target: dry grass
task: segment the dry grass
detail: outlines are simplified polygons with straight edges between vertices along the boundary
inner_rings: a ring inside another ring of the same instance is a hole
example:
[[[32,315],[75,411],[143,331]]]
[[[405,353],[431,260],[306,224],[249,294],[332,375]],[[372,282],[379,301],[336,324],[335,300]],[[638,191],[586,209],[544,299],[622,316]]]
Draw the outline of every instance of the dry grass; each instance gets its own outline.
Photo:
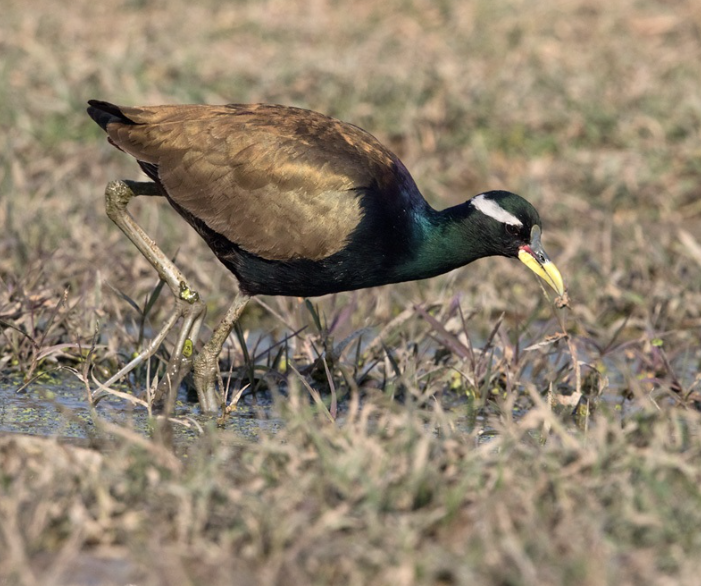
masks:
[[[425,425],[410,408],[371,404],[340,429],[313,415],[295,392],[283,405],[287,426],[277,437],[242,445],[226,435],[209,436],[179,460],[160,448],[146,450],[130,439],[100,453],[18,436],[0,439],[2,540],[4,553],[0,573],[9,583],[40,584],[109,584],[583,584],[694,584],[698,581],[701,457],[697,414],[648,414],[622,427],[603,418],[585,439],[561,429],[548,409],[535,408],[520,425],[504,424],[494,441],[479,446],[476,435],[455,430],[450,419],[438,410],[428,414]],[[532,438],[544,419],[549,419],[556,429],[544,446]],[[113,565],[120,566],[120,574],[111,574]]]
[[[100,377],[124,362],[172,308],[164,294],[143,319],[118,290],[142,306],[157,284],[154,272],[104,216],[101,192],[109,179],[138,177],[135,164],[105,143],[103,135],[83,112],[88,97],[126,104],[267,101],[310,107],[364,126],[399,153],[429,200],[441,208],[490,188],[509,188],[533,200],[545,221],[545,245],[569,284],[572,310],[559,315],[571,335],[570,346],[558,335],[562,326],[528,271],[503,259],[488,259],[439,279],[313,300],[323,327],[300,300],[266,298],[248,308],[242,324],[256,369],[235,339],[230,348],[236,389],[253,378],[275,388],[297,369],[329,405],[327,382],[341,401],[344,425],[327,425],[293,392],[277,406],[287,426],[281,437],[242,446],[226,434],[209,434],[179,461],[131,434],[103,452],[6,437],[0,446],[0,582],[14,584],[83,583],[60,575],[60,567],[96,574],[112,558],[127,574],[107,573],[101,583],[153,584],[230,583],[233,571],[239,583],[458,584],[696,584],[700,568],[698,398],[701,356],[701,10],[695,1],[431,2],[198,2],[133,0],[104,4],[78,0],[59,10],[47,0],[8,0],[0,18],[0,360],[4,375],[32,379],[63,365],[81,369],[87,357]],[[141,224],[192,279],[210,304],[210,326],[223,311],[236,285],[190,229],[165,204],[147,200],[132,207]],[[555,417],[544,400],[559,401],[581,386],[592,409],[579,412],[580,430]],[[500,433],[493,443],[480,447],[472,430],[479,415]],[[365,402],[359,414],[345,397],[356,389]],[[264,347],[302,330],[269,352]],[[342,352],[338,342],[356,335]],[[574,369],[569,347],[581,362]]]

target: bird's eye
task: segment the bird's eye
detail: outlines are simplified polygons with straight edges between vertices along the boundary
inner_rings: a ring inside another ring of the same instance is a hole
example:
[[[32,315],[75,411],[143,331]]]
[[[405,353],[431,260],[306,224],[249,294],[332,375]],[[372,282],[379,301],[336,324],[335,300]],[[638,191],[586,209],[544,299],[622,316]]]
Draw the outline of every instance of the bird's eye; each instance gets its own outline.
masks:
[[[512,236],[518,236],[520,232],[519,227],[516,226],[511,224],[505,224],[505,229],[508,234]]]

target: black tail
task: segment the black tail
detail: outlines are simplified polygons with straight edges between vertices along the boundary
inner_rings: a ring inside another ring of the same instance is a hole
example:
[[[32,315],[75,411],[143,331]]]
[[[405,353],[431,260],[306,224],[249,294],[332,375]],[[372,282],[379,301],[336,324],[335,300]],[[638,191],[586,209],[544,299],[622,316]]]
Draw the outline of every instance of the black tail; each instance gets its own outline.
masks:
[[[125,116],[119,107],[111,103],[97,100],[89,100],[87,111],[90,116],[103,130],[107,131],[107,125],[111,123],[118,122],[124,124],[134,124],[134,122]]]

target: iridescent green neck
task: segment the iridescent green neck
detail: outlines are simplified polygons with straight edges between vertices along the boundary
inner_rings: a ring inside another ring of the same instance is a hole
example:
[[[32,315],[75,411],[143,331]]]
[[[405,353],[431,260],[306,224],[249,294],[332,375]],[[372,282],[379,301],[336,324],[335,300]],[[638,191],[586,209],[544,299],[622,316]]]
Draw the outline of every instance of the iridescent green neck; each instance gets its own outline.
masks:
[[[474,221],[474,210],[468,202],[440,211],[429,208],[414,217],[412,253],[396,270],[397,280],[420,279],[432,277],[465,265],[488,254],[487,249],[482,245],[483,239],[479,228]]]

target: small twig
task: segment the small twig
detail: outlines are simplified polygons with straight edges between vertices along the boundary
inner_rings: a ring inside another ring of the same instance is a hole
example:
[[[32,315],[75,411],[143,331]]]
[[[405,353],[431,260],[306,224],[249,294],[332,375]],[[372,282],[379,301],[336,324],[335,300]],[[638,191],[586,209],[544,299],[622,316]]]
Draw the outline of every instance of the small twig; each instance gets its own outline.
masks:
[[[320,395],[317,390],[313,388],[294,366],[290,364],[290,367],[308,391],[314,400],[316,404],[320,407],[322,411],[331,423],[335,423],[335,420],[322,400]]]

